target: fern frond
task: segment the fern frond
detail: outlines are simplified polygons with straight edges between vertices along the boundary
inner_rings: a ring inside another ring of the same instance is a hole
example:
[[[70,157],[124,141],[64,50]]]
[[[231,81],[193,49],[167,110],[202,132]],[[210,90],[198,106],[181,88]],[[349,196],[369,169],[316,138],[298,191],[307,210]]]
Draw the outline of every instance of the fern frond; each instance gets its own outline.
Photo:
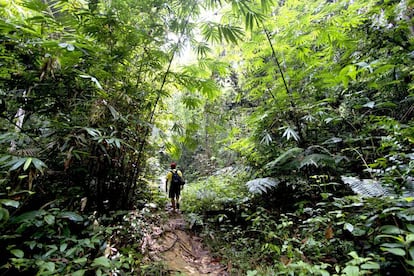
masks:
[[[250,193],[261,194],[265,193],[269,190],[278,186],[279,182],[278,180],[273,178],[268,177],[266,178],[258,178],[247,182],[246,184],[248,188]]]
[[[342,181],[350,187],[354,193],[367,197],[373,197],[389,195],[390,193],[382,186],[380,182],[372,179],[366,179],[360,180],[358,177],[341,176]]]

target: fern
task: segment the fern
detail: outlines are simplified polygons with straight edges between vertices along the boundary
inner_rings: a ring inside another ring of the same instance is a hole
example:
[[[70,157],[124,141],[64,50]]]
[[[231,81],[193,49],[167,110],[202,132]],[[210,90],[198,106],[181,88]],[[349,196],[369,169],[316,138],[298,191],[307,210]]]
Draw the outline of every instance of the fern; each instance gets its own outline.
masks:
[[[342,181],[346,184],[349,185],[353,192],[362,196],[369,197],[374,197],[388,195],[390,194],[381,184],[379,181],[376,181],[372,179],[365,179],[361,180],[356,177],[341,176]]]
[[[267,192],[269,190],[278,186],[279,182],[277,179],[266,177],[268,178],[258,178],[247,182],[246,184],[250,193],[258,194],[262,194]]]

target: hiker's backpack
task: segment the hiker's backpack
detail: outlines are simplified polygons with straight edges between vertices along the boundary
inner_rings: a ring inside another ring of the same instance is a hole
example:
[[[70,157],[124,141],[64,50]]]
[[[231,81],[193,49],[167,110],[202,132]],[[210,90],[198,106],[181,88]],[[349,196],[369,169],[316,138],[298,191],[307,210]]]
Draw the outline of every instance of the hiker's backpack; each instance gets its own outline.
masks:
[[[178,173],[178,171],[177,170],[173,170],[171,171],[172,175],[172,179],[171,184],[174,185],[184,185],[184,181],[183,180]]]

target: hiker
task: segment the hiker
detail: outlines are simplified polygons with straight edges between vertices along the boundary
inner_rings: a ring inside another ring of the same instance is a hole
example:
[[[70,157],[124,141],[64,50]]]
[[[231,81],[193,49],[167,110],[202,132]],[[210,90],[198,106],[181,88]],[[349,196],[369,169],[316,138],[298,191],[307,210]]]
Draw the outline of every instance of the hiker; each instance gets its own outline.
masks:
[[[166,192],[168,193],[169,197],[171,200],[173,211],[176,211],[176,209],[179,209],[179,204],[180,192],[182,188],[185,183],[182,172],[180,170],[176,169],[177,164],[173,161],[170,165],[171,169],[168,173],[166,177]],[[169,186],[169,191],[168,189]]]

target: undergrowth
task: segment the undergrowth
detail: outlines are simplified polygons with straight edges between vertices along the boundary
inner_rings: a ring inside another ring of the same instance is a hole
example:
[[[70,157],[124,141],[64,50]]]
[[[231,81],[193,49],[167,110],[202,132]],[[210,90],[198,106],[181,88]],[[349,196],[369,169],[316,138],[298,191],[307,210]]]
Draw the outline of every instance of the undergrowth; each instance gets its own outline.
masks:
[[[184,199],[186,215],[194,229],[199,230],[211,248],[228,267],[231,273],[246,275],[356,275],[383,275],[390,274],[409,275],[414,272],[414,209],[412,205],[413,198],[395,198],[391,197],[367,198],[355,195],[347,195],[340,197],[335,197],[327,191],[316,204],[306,200],[287,211],[275,206],[271,207],[259,199],[268,198],[261,195],[249,195],[243,183],[244,177],[212,177],[187,188]],[[278,195],[277,188],[268,194]],[[230,193],[233,201],[225,200]],[[279,194],[280,202],[285,195]]]
[[[56,206],[9,216],[7,220],[3,215],[0,227],[0,275],[71,275],[75,276],[88,275],[166,275],[166,269],[161,262],[155,262],[148,257],[142,244],[142,238],[151,231],[151,225],[157,225],[166,219],[162,212],[157,212],[158,206],[164,206],[166,200],[154,192],[153,199],[156,203],[146,204],[144,208],[137,210],[112,212],[108,214],[99,215],[95,212],[90,214],[64,210]],[[20,205],[18,201],[6,199],[0,199],[0,210],[11,212]]]

